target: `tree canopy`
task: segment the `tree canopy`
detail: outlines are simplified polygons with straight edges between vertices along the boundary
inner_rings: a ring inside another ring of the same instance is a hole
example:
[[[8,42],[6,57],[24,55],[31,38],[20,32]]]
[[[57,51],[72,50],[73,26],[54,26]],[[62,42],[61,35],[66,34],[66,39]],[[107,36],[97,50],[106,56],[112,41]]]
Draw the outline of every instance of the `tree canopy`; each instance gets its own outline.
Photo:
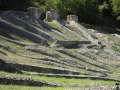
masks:
[[[0,0],[0,9],[3,10],[14,9],[21,10],[25,10],[27,7],[32,6],[38,7],[45,11],[51,9],[49,8],[53,8],[57,10],[62,18],[64,18],[69,14],[75,14],[79,16],[79,21],[88,23],[95,24],[97,23],[100,24],[107,21],[108,22],[113,19],[113,20],[117,20],[120,21],[120,0]]]

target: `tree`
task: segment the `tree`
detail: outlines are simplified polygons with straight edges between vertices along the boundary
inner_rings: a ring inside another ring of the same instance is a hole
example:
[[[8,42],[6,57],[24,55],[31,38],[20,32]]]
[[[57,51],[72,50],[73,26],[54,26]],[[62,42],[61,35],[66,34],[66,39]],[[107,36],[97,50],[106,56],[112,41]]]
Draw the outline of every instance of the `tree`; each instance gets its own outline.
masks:
[[[58,5],[57,3],[57,7],[59,11],[59,12],[62,17],[66,17],[66,15],[71,14],[75,14],[79,16],[79,20],[85,22],[94,22],[95,24],[95,18],[97,15],[97,11],[98,13],[97,9],[96,0],[68,0],[70,1],[66,0],[59,0]]]
[[[120,13],[120,0],[112,0],[113,9],[114,13],[118,13],[116,14]]]

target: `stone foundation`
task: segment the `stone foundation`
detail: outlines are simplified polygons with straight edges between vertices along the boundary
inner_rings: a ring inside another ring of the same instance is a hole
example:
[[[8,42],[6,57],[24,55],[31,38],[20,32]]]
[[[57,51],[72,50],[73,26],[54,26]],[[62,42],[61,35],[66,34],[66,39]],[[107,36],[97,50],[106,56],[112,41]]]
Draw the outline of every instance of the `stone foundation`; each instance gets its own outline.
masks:
[[[53,9],[52,9],[46,12],[46,21],[50,22],[54,20],[59,20],[59,15],[57,11]]]
[[[68,15],[67,17],[66,24],[73,25],[78,22],[78,16],[74,15]]]

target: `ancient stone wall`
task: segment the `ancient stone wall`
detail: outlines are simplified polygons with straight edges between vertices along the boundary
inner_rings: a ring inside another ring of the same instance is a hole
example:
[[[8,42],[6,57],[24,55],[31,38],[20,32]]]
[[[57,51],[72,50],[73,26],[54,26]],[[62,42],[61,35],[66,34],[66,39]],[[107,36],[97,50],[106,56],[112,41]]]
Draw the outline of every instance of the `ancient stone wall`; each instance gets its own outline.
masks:
[[[55,83],[51,83],[44,81],[39,81],[33,80],[30,78],[22,78],[18,77],[20,78],[16,77],[9,77],[1,76],[0,79],[0,84],[12,85],[10,84],[15,85],[24,85],[33,86],[37,86],[41,87],[42,86],[61,86],[61,84]]]
[[[91,44],[91,41],[57,41],[56,44],[58,46],[68,48],[80,48],[81,46]]]
[[[66,24],[70,24],[71,25],[76,23],[77,21],[78,23],[78,16],[74,15],[68,15],[67,17]]]
[[[37,19],[39,19],[42,13],[42,11],[38,8],[34,7],[30,7],[26,10],[28,10],[28,14],[32,20]]]
[[[58,20],[59,19],[59,15],[57,11],[53,9],[52,9],[46,12],[46,21],[51,22],[53,20]]]

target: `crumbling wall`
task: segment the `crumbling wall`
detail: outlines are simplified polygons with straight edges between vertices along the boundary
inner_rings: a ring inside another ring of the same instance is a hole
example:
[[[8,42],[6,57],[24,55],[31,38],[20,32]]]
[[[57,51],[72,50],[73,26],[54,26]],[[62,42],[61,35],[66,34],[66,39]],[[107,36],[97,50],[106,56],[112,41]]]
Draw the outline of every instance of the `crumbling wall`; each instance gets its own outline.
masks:
[[[67,17],[66,24],[73,25],[77,22],[78,22],[78,16],[74,15],[68,15]]]
[[[45,20],[49,22],[53,21],[54,20],[59,20],[59,15],[57,11],[53,9],[50,10],[46,12],[46,16]]]

